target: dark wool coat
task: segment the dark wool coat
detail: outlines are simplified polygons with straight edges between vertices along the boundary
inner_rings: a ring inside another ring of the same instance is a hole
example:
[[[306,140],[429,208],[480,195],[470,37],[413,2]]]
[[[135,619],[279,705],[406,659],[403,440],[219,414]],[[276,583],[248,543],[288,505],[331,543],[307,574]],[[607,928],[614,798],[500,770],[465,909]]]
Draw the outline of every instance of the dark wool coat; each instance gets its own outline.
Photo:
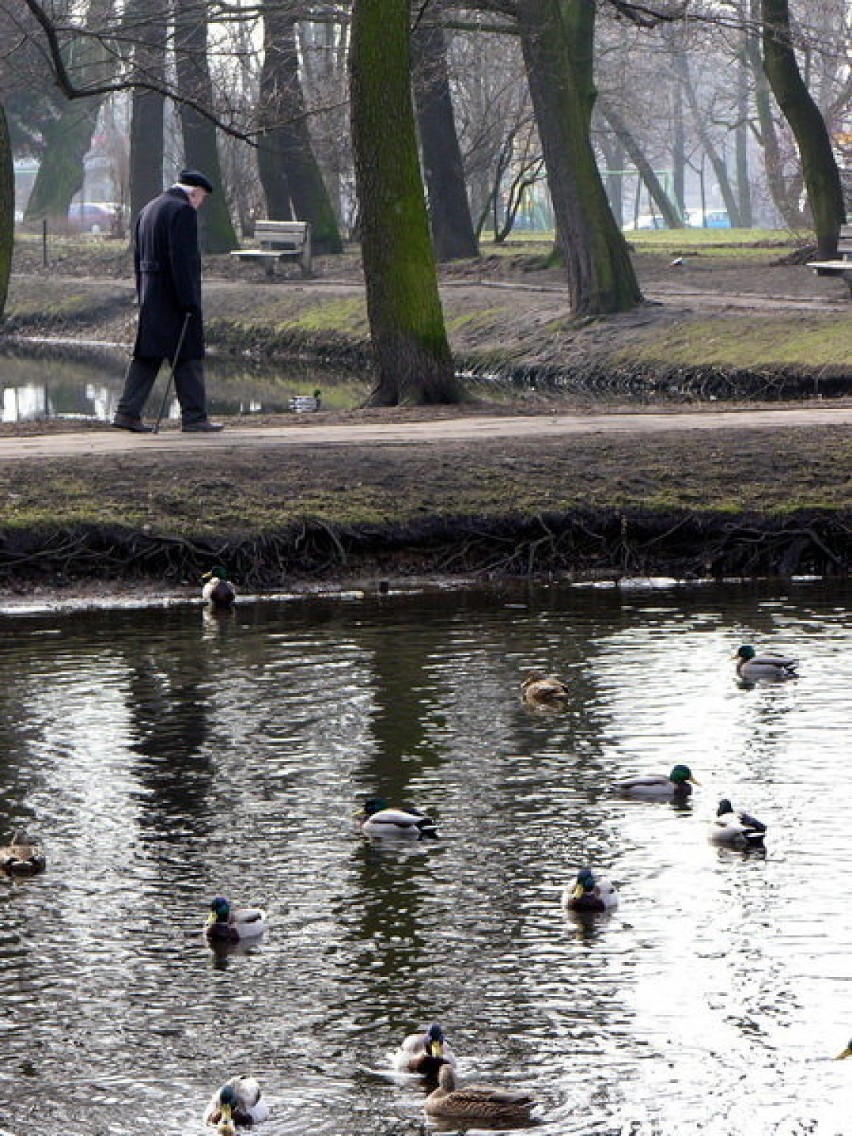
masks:
[[[173,187],[145,205],[140,213],[135,227],[134,260],[137,293],[140,309],[134,356],[172,359],[177,346],[186,313],[190,311],[191,317],[180,353],[181,359],[200,359],[204,357],[204,335],[201,305],[201,263],[198,239],[197,212],[181,189]]]

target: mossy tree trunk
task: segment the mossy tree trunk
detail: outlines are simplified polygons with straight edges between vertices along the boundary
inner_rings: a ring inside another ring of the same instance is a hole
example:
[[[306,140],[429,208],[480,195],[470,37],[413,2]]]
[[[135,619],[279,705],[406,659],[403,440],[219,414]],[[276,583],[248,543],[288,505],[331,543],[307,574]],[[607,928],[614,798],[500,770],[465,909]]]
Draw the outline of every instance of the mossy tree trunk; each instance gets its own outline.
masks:
[[[414,34],[414,95],[429,201],[431,226],[435,251],[439,261],[475,257],[479,252],[466,192],[463,163],[455,122],[446,57],[446,47],[443,27],[438,23],[423,23]]]
[[[443,319],[419,163],[411,89],[409,7],[407,0],[355,0],[352,13],[350,71],[352,135],[368,314],[378,380],[370,401],[375,405],[456,403],[461,400],[461,388],[455,377]]]
[[[778,104],[794,135],[800,155],[805,185],[817,239],[818,256],[824,258],[836,257],[840,226],[845,221],[845,209],[840,175],[825,122],[801,75],[793,47],[788,0],[762,0],[762,41],[764,70]]]
[[[593,77],[595,0],[522,0],[517,9],[522,49],[547,170],[548,181],[557,222],[557,234],[568,279],[571,309],[576,314],[598,314],[628,310],[640,303],[641,295],[625,241],[608,204],[591,142],[591,117],[596,95]]]
[[[135,77],[157,85],[161,90],[150,90],[137,87],[132,92],[129,163],[131,226],[144,205],[163,190],[164,136],[164,120],[165,100],[161,91],[165,85],[165,59],[168,18],[168,5],[166,0],[135,0],[128,13],[137,21],[139,28],[133,51],[133,68]]]
[[[180,115],[184,146],[184,159],[187,165],[202,171],[213,183],[215,190],[199,215],[199,229],[202,249],[209,253],[224,253],[237,247],[238,241],[230,215],[222,181],[215,126],[212,121],[186,102],[180,102]],[[214,108],[213,87],[207,59],[207,26],[205,9],[192,0],[177,0],[175,11],[175,48],[178,88],[181,96],[202,107]]]
[[[264,32],[264,56],[260,84],[261,114],[270,127],[259,143],[258,166],[270,220],[288,220],[295,213],[298,219],[310,222],[312,247],[316,252],[337,253],[342,250],[342,242],[335,213],[314,152],[307,125],[306,104],[300,76],[295,29],[296,17],[278,3],[266,3],[263,8]]]
[[[4,107],[0,103],[0,322],[3,318],[8,291],[14,244],[14,209],[15,195],[13,155],[7,120]]]
[[[103,100],[102,96],[71,100],[62,104],[56,117],[42,128],[44,144],[42,157],[25,213],[27,221],[50,218],[63,227],[67,224],[68,212],[72,197],[83,187],[85,178],[84,158],[89,149]],[[102,41],[99,35],[103,27],[109,24],[113,11],[113,0],[91,0],[86,11],[85,30],[88,34],[72,41],[65,53],[65,65],[71,69],[80,86],[108,82],[115,74],[117,62],[114,46]]]

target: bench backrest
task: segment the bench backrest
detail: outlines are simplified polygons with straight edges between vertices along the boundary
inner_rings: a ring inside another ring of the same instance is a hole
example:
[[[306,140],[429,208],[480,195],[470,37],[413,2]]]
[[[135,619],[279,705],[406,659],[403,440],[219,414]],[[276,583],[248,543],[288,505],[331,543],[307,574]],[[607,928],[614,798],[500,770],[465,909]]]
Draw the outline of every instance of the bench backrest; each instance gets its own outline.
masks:
[[[254,228],[254,235],[261,248],[290,250],[295,249],[300,249],[308,243],[310,227],[309,223],[305,221],[264,221],[255,221]]]
[[[838,254],[841,259],[852,259],[852,224],[845,224],[841,226],[838,243]]]

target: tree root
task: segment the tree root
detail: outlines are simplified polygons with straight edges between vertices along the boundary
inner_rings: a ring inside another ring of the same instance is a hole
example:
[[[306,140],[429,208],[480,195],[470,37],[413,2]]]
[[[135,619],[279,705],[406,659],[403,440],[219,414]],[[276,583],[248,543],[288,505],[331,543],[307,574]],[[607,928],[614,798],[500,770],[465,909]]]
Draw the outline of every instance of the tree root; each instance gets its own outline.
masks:
[[[540,578],[559,577],[614,579],[629,576],[667,576],[679,579],[808,575],[847,576],[852,555],[852,513],[811,511],[779,517],[687,512],[607,511],[494,518],[431,518],[406,526],[339,527],[308,519],[288,529],[244,538],[183,538],[144,533],[115,526],[83,526],[73,529],[7,531],[0,539],[0,579],[10,586],[25,582],[67,583],[82,579],[196,583],[213,564],[223,563],[244,589],[277,589],[295,581],[414,575]]]

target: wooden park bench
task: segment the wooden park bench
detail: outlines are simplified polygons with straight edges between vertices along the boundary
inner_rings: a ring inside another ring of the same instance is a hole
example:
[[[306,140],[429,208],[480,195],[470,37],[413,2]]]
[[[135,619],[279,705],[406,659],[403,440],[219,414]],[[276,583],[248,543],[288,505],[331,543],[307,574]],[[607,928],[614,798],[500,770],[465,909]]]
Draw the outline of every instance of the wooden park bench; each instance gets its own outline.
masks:
[[[232,250],[231,255],[238,258],[262,263],[268,276],[273,276],[275,263],[287,257],[297,258],[304,277],[311,277],[311,255],[310,224],[305,221],[281,221],[257,220],[254,226],[254,237],[259,247]]]
[[[841,225],[838,243],[838,260],[808,262],[808,266],[815,270],[818,275],[840,275],[846,280],[852,295],[852,225]]]

